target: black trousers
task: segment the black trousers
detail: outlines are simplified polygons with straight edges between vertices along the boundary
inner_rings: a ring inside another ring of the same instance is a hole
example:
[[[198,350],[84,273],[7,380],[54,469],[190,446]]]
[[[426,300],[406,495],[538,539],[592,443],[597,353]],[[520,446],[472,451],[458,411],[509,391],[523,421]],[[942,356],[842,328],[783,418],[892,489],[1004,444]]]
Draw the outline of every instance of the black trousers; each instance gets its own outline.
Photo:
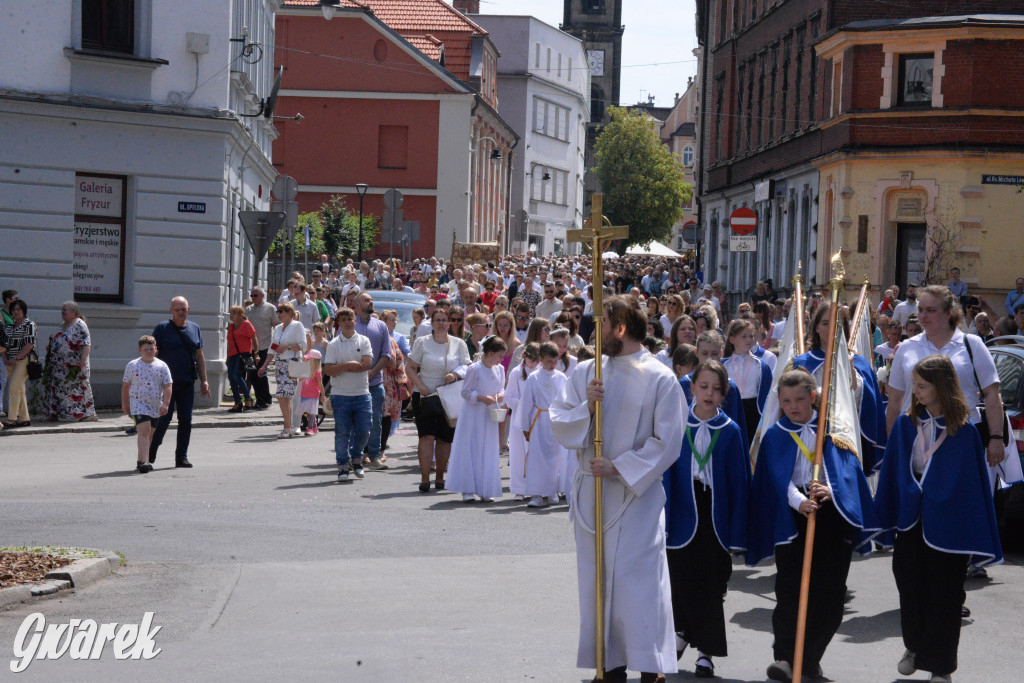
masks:
[[[760,421],[760,415],[757,405],[757,397],[746,399],[741,399],[746,425],[747,440],[746,444],[749,449],[756,434]]]
[[[689,644],[707,655],[722,657],[727,655],[724,601],[732,571],[732,563],[729,553],[724,550],[715,535],[712,516],[712,491],[694,480],[694,493],[697,506],[698,526],[694,537],[686,547],[667,550],[675,630]]]
[[[177,463],[187,458],[190,441],[195,390],[195,382],[172,382],[172,395],[167,414],[159,418],[150,446],[149,455],[150,461],[153,462],[176,410],[178,414],[175,457]]]
[[[919,523],[907,531],[896,534],[892,567],[900,597],[901,626],[905,647],[915,653],[915,668],[939,675],[951,673],[957,669],[957,655],[961,625],[961,610],[965,597],[963,584],[969,556],[943,552],[930,547],[924,542],[921,524]]]
[[[246,379],[249,386],[254,390],[257,404],[266,405],[270,405],[274,402],[270,392],[269,379],[267,375],[260,377],[257,371],[265,362],[268,354],[268,350],[254,352],[254,358],[257,370],[249,372]]]
[[[390,434],[392,423],[391,415],[385,414],[382,417],[381,426],[381,451],[383,452],[387,447],[388,438]]]
[[[811,571],[804,651],[804,671],[810,670],[819,663],[826,649],[842,622],[847,587],[846,582],[852,557],[851,528],[841,516],[832,501],[827,501],[818,509]],[[793,662],[794,656],[799,596],[806,535],[807,518],[795,511],[791,511],[797,524],[798,536],[790,543],[777,546],[775,556],[777,570],[775,587],[777,603],[772,617],[774,636],[774,656],[777,661]]]

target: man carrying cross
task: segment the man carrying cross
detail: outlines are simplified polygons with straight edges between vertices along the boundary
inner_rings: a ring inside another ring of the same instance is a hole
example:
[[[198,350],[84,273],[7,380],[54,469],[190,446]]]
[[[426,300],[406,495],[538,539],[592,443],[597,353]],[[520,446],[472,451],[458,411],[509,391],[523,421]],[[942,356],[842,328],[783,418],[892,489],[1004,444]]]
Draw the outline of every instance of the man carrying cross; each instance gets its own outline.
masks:
[[[641,672],[642,683],[664,682],[664,674],[678,671],[665,543],[663,474],[679,456],[683,437],[684,397],[674,375],[641,346],[647,332],[647,316],[633,296],[613,296],[603,305],[599,287],[595,287],[595,313],[599,336],[607,320],[605,348],[597,347],[604,357],[581,362],[550,409],[553,435],[564,447],[576,451],[579,462],[572,489],[571,502],[575,531],[581,620],[577,667],[596,668],[603,681],[626,681],[627,669]],[[595,219],[581,237],[594,239],[595,278],[600,284],[600,242],[614,230],[601,231],[600,195],[594,195]]]

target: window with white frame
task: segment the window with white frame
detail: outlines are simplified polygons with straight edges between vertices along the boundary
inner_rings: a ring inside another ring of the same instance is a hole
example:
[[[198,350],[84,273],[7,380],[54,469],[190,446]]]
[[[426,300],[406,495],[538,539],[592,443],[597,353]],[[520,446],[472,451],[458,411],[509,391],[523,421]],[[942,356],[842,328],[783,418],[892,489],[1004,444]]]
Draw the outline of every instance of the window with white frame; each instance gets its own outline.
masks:
[[[541,98],[535,97],[533,101],[533,131],[548,136],[564,141],[569,141],[569,133],[570,109]]]
[[[688,145],[684,148],[682,157],[684,166],[687,167],[692,167],[694,160],[695,156],[695,152],[693,146]]]

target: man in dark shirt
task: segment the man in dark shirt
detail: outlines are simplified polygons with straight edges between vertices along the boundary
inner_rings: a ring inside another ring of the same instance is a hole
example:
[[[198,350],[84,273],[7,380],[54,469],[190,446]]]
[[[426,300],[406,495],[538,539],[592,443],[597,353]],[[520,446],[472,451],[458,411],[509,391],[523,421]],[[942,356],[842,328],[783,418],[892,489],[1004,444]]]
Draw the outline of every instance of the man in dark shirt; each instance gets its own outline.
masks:
[[[191,469],[192,465],[188,458],[196,379],[201,381],[200,391],[202,396],[210,396],[210,391],[200,328],[196,323],[186,320],[190,309],[188,302],[184,297],[174,297],[170,306],[171,319],[157,324],[152,333],[157,343],[158,357],[168,365],[172,375],[172,397],[168,413],[160,418],[152,438],[149,454],[149,463],[155,463],[156,455],[176,409],[178,413],[177,440],[175,454],[175,467]]]

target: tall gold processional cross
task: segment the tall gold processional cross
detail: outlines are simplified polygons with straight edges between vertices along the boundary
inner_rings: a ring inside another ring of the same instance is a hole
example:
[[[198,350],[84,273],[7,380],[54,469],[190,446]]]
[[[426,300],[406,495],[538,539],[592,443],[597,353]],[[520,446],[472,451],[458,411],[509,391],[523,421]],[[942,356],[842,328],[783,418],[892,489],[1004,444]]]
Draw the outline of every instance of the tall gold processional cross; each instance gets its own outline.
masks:
[[[596,192],[592,197],[592,207],[591,218],[587,219],[582,230],[567,231],[567,239],[571,242],[582,242],[592,255],[593,314],[595,329],[595,344],[596,358],[594,366],[594,378],[600,382],[602,378],[603,286],[603,253],[612,240],[628,238],[629,226],[612,226],[610,220],[603,215],[602,209],[603,195]],[[603,512],[602,477],[593,477],[595,498],[594,520],[595,538],[595,606],[596,680],[604,680],[605,643],[604,600]],[[595,403],[594,416],[595,425],[594,448],[594,458],[601,458],[603,440],[601,402]]]

